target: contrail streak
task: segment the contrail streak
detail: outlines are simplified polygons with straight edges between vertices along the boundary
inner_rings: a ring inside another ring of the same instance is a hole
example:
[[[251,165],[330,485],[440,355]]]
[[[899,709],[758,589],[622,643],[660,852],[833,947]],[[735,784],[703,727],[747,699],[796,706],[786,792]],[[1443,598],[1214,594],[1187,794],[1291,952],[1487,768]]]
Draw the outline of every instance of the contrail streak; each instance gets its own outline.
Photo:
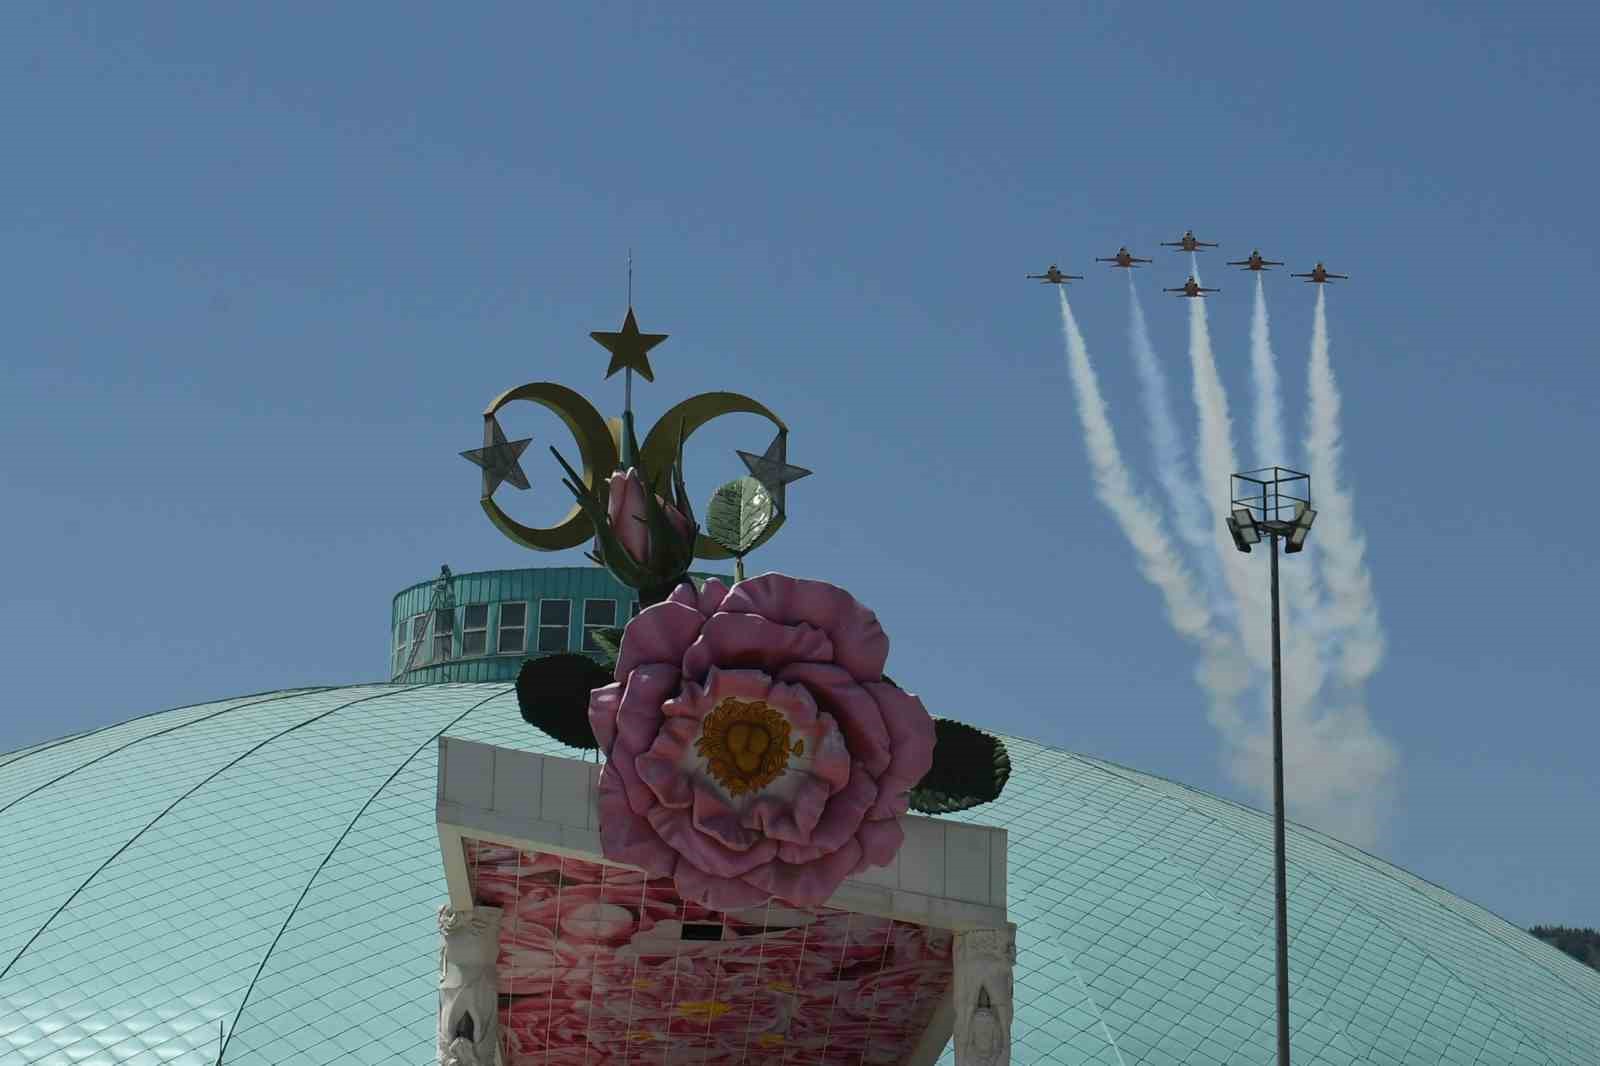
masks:
[[[1341,435],[1339,427],[1341,400],[1330,362],[1324,287],[1318,286],[1308,376],[1309,425],[1306,444],[1317,512],[1315,532],[1319,545],[1321,567],[1328,594],[1326,622],[1339,643],[1338,680],[1347,686],[1359,686],[1371,677],[1380,663],[1385,648],[1370,576],[1365,564],[1365,540],[1355,527],[1352,499],[1341,484],[1340,469]]]
[[[1130,339],[1134,365],[1141,387],[1141,393],[1158,479],[1173,509],[1178,537],[1197,550],[1208,549],[1211,539],[1205,504],[1193,481],[1192,469],[1184,454],[1170,400],[1165,376],[1153,350],[1145,317],[1130,270],[1128,280],[1131,313]],[[1208,552],[1202,561],[1212,560]]]
[[[1135,550],[1142,572],[1161,593],[1170,619],[1180,634],[1191,639],[1201,639],[1210,633],[1210,612],[1193,588],[1188,575],[1168,540],[1160,518],[1135,491],[1123,460],[1090,357],[1064,291],[1058,290],[1071,379],[1076,393],[1098,497],[1109,510]]]
[[[1251,362],[1255,391],[1254,445],[1257,453],[1253,465],[1257,467],[1285,463],[1286,455],[1284,447],[1278,373],[1270,341],[1269,322],[1262,278],[1257,274],[1251,329]]]
[[[1069,370],[1077,400],[1097,493],[1134,549],[1143,575],[1160,591],[1168,617],[1178,634],[1202,647],[1202,659],[1194,676],[1211,698],[1211,720],[1225,732],[1242,728],[1236,702],[1249,683],[1248,667],[1234,643],[1211,624],[1210,611],[1194,589],[1189,576],[1168,539],[1158,513],[1152,510],[1134,489],[1114,433],[1085,342],[1064,291],[1058,290]]]
[[[1198,416],[1199,438],[1199,464],[1202,480],[1202,497],[1216,493],[1217,504],[1207,510],[1214,520],[1208,522],[1212,547],[1220,563],[1226,586],[1239,609],[1239,637],[1250,661],[1262,665],[1268,660],[1269,644],[1264,591],[1257,588],[1246,559],[1234,547],[1219,514],[1226,501],[1225,492],[1230,492],[1232,474],[1239,470],[1232,442],[1228,403],[1213,357],[1204,299],[1189,299],[1189,351],[1193,376],[1193,394]],[[1199,281],[1198,268],[1191,255],[1193,276]]]

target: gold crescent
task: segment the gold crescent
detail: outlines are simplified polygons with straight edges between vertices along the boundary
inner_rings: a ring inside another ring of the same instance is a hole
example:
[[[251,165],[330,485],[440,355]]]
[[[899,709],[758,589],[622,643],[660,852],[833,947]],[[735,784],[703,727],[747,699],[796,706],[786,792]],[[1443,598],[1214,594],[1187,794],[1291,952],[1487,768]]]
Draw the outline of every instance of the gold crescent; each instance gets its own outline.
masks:
[[[577,392],[555,383],[535,382],[508,390],[495,399],[484,412],[485,420],[491,419],[502,407],[516,400],[528,400],[544,407],[559,416],[571,432],[578,446],[582,464],[582,477],[591,492],[597,491],[601,481],[614,471],[618,462],[618,448],[604,419],[586,399]],[[512,541],[535,550],[553,551],[576,547],[594,535],[592,523],[577,504],[558,524],[552,527],[531,527],[513,520],[489,497],[483,497],[479,502],[491,522]]]
[[[645,468],[653,473],[658,494],[670,493],[670,469],[677,456],[680,422],[682,426],[682,439],[686,442],[695,431],[716,418],[726,414],[751,413],[767,418],[782,432],[789,428],[774,412],[752,398],[732,392],[711,392],[695,395],[681,402],[663,414],[649,432],[640,450],[640,459]],[[700,559],[713,560],[732,558],[733,554],[702,533],[696,539],[695,556]],[[751,549],[768,541],[784,523],[784,515],[778,512]]]

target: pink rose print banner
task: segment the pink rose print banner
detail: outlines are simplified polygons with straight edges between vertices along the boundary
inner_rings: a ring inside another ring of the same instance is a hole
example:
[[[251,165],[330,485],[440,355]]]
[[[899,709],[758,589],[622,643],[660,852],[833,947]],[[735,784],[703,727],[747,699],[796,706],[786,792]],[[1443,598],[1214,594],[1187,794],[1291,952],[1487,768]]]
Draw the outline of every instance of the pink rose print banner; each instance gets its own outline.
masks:
[[[952,937],[947,931],[824,907],[798,908],[776,900],[735,913],[714,910],[684,899],[671,879],[586,861],[468,840],[466,856],[476,902],[502,908],[500,969],[501,1021],[508,1066],[608,1066],[612,1064],[784,1064],[788,1066],[897,1066],[908,1057],[950,986]]]

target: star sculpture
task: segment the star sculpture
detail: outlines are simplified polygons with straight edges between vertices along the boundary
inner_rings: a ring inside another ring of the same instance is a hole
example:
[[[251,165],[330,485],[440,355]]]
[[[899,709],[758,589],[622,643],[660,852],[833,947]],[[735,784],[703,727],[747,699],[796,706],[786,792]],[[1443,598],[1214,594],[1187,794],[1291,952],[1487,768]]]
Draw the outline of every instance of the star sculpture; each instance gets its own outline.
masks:
[[[519,458],[531,442],[532,437],[509,442],[496,419],[490,418],[486,427],[486,443],[483,448],[465,451],[459,454],[483,469],[482,497],[488,499],[502,482],[510,481],[517,489],[527,490],[531,486],[520,465]]]
[[[786,514],[786,485],[810,475],[813,471],[788,464],[786,460],[787,432],[780,430],[761,456],[742,451],[737,452],[751,473],[771,494],[779,514]]]
[[[621,330],[616,332],[592,331],[590,336],[609,351],[612,357],[606,375],[607,379],[625,368],[639,372],[647,382],[653,382],[653,373],[647,357],[649,351],[666,339],[668,335],[640,333],[633,311],[630,305]]]

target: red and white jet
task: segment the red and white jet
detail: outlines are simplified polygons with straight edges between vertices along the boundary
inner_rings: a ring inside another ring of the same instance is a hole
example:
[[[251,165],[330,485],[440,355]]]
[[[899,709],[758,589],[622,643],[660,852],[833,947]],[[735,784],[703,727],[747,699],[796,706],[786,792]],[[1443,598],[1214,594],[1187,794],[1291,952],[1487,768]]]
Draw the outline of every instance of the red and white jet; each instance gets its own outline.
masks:
[[[1053,262],[1043,274],[1025,276],[1029,279],[1041,280],[1041,283],[1059,285],[1068,283],[1072,280],[1083,280],[1082,276],[1078,276],[1062,273]]]
[[[1135,257],[1123,246],[1113,257],[1097,257],[1095,261],[1112,263],[1115,267],[1126,268],[1134,268],[1137,264],[1154,262],[1152,259]]]
[[[1258,250],[1254,250],[1246,260],[1236,261],[1231,261],[1226,264],[1240,267],[1245,270],[1258,271],[1264,271],[1273,266],[1285,265],[1280,261],[1263,260]]]
[[[1178,247],[1184,251],[1195,252],[1207,248],[1214,248],[1219,246],[1213,242],[1205,242],[1197,240],[1191,230],[1187,230],[1177,242],[1162,242],[1163,247]]]
[[[1310,273],[1291,273],[1291,277],[1307,278],[1307,283],[1326,283],[1332,280],[1348,280],[1348,275],[1329,273],[1322,263],[1318,262]]]
[[[1192,275],[1181,288],[1165,288],[1163,292],[1175,293],[1188,298],[1195,298],[1202,297],[1208,293],[1220,292],[1220,289],[1201,287]]]

